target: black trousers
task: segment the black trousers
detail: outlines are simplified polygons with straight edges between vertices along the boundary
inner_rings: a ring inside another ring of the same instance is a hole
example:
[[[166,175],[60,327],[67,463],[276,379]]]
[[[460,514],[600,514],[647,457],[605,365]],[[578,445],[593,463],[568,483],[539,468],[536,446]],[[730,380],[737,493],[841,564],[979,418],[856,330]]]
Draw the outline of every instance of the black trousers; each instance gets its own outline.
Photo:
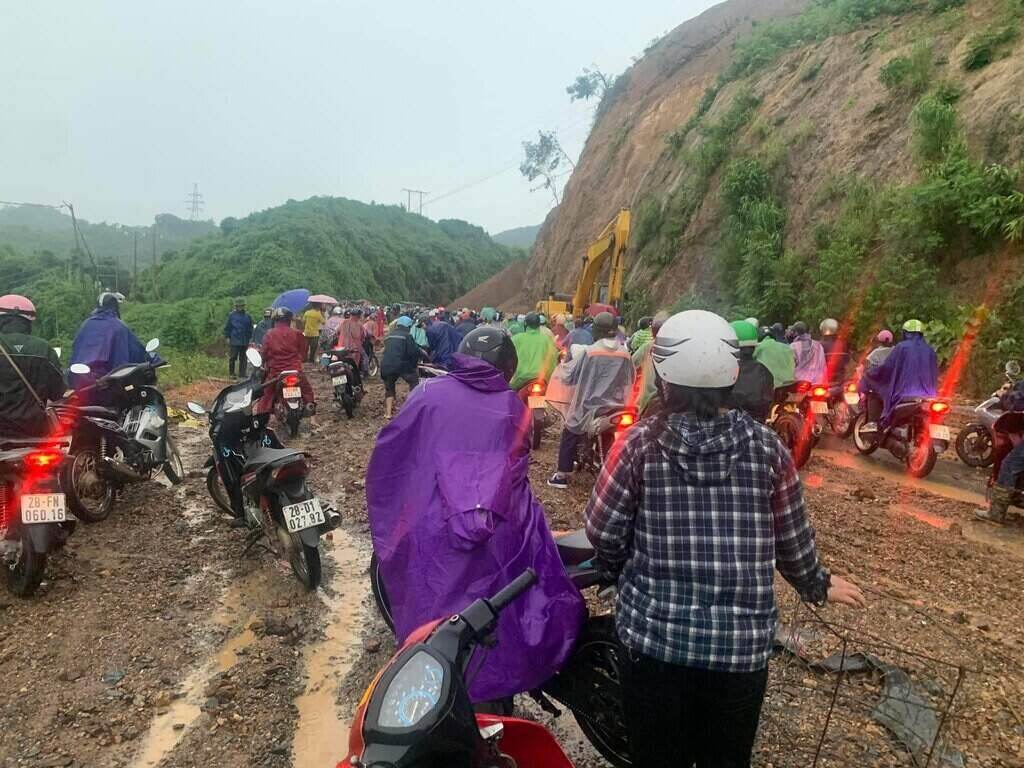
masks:
[[[561,473],[572,473],[577,456],[578,445],[583,436],[574,433],[563,427],[560,441],[557,466],[557,471]]]
[[[237,359],[238,365],[238,375],[243,378],[246,376],[247,366],[247,360],[246,356],[247,346],[231,345],[229,353],[229,375],[235,376],[235,364]]]
[[[648,768],[745,768],[749,766],[767,681],[767,668],[753,673],[728,673],[669,664],[630,651],[624,667],[624,700],[634,765]]]

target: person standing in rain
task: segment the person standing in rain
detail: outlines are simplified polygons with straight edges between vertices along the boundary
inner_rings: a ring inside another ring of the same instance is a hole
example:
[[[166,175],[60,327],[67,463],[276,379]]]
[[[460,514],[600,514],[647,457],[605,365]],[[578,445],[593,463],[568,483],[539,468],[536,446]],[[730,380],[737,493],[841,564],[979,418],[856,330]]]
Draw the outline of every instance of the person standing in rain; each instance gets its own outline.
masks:
[[[310,306],[302,316],[303,328],[303,335],[305,339],[307,347],[306,352],[306,361],[309,363],[315,363],[321,328],[325,320],[321,307],[317,304],[311,304]]]
[[[229,345],[229,376],[234,377],[236,368],[235,364],[238,360],[238,376],[244,379],[246,375],[247,365],[245,354],[252,337],[254,326],[252,318],[246,311],[246,301],[242,298],[235,298],[234,303],[234,308],[227,318],[223,333]]]

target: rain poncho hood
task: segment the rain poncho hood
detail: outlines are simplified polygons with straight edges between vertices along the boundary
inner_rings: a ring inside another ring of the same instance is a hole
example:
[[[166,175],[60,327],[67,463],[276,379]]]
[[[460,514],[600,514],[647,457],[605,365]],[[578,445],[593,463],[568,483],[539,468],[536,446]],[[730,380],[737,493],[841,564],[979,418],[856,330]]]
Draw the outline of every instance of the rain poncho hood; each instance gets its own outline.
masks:
[[[91,373],[86,376],[72,376],[72,386],[78,388],[88,385],[117,367],[127,364],[136,364],[148,361],[149,356],[143,345],[113,310],[97,309],[83,323],[74,340],[69,364],[82,363],[90,367]]]
[[[872,391],[883,399],[884,407],[881,422],[886,425],[895,406],[902,400],[915,397],[932,397],[937,393],[938,365],[936,353],[921,334],[914,333],[895,346],[882,365],[867,369],[859,384],[862,392]]]
[[[426,327],[426,335],[432,362],[447,369],[451,365],[453,357],[462,341],[462,337],[455,328],[445,321],[435,320]]]
[[[585,434],[589,432],[596,418],[624,408],[631,400],[635,371],[630,355],[615,340],[602,340],[586,348],[584,353],[557,368],[547,394],[549,402],[564,413],[566,429],[576,434]]]
[[[820,342],[814,340],[807,333],[798,337],[792,342],[791,346],[795,360],[795,377],[797,381],[805,381],[815,384],[825,383],[826,370],[825,351]]]
[[[665,427],[658,437],[658,443],[665,456],[675,463],[687,485],[706,486],[719,486],[728,482],[735,470],[735,466],[744,446],[752,439],[752,432],[746,416],[742,412],[733,410],[710,420],[701,420],[691,413],[675,413],[666,418]]]
[[[523,333],[517,334],[512,340],[516,350],[518,362],[515,374],[509,385],[512,390],[517,390],[532,381],[538,379],[548,381],[558,361],[557,347],[552,339],[538,329],[526,329]]]
[[[424,623],[454,614],[477,598],[492,595],[530,566],[538,573],[538,584],[510,605],[500,616],[496,648],[489,651],[469,690],[473,701],[497,700],[538,686],[560,668],[571,652],[585,616],[584,601],[566,575],[540,505],[528,485],[529,442],[527,410],[496,368],[476,358],[455,354],[449,375],[426,381],[410,395],[401,411],[380,433],[367,470],[367,500],[374,550],[380,561],[382,578],[389,596],[399,642]]]
[[[793,384],[795,380],[795,361],[793,349],[788,345],[778,341],[768,336],[757,345],[754,352],[754,359],[764,365],[773,375],[775,389]]]

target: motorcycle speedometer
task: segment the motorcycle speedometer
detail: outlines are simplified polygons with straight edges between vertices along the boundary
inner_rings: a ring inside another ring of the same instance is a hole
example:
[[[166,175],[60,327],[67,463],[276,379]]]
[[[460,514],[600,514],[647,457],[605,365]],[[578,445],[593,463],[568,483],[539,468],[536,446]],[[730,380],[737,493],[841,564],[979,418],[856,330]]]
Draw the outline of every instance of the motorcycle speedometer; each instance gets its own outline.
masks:
[[[382,699],[379,711],[378,725],[384,728],[400,729],[413,727],[437,706],[441,698],[444,681],[444,668],[430,653],[420,650],[408,658],[389,683]]]

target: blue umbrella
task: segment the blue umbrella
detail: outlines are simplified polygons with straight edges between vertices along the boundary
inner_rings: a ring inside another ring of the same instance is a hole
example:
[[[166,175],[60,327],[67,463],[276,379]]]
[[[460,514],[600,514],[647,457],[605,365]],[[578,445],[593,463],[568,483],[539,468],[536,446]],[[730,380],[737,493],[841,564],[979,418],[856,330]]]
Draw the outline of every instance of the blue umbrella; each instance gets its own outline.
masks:
[[[302,311],[307,304],[311,292],[306,289],[294,289],[282,293],[273,301],[272,308],[286,307],[296,314]]]

